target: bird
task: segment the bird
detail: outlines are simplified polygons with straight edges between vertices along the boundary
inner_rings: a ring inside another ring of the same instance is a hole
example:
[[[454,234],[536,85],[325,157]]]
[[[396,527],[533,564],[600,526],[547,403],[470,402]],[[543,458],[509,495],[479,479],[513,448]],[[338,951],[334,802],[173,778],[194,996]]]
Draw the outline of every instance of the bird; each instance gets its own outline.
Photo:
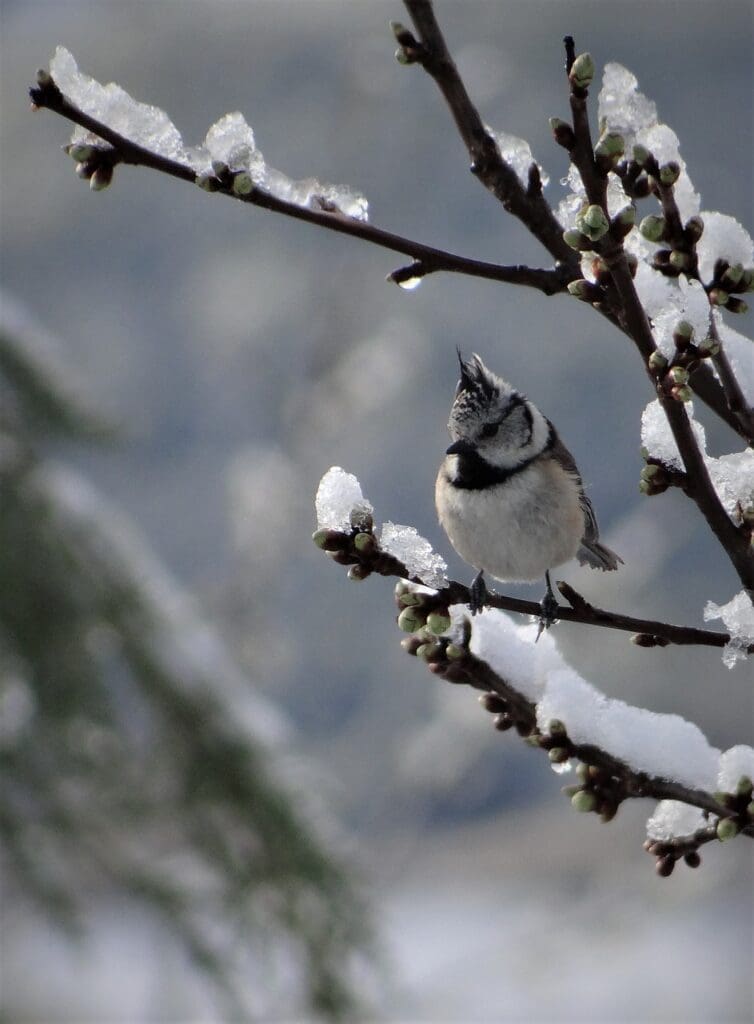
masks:
[[[460,379],[457,386],[448,424],[451,441],[436,478],[435,500],[439,521],[456,553],[478,571],[469,589],[472,616],[480,612],[489,599],[484,573],[504,582],[532,582],[544,577],[547,589],[542,601],[538,636],[555,621],[558,605],[552,589],[550,570],[576,557],[581,564],[607,571],[617,570],[623,559],[600,542],[597,520],[573,456],[560,439],[554,426],[528,398],[486,366],[476,352],[466,361],[459,348]]]

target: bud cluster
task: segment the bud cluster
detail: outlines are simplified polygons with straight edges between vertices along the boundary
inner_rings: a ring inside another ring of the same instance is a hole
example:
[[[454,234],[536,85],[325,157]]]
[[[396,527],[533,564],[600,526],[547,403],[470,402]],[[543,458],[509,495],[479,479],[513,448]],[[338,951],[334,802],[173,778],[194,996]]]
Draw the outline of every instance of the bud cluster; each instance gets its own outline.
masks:
[[[619,778],[600,766],[581,762],[576,769],[580,784],[563,787],[563,792],[570,797],[572,805],[577,811],[585,813],[596,812],[604,823],[609,822],[614,818],[625,795],[623,784]]]
[[[531,717],[525,717],[514,707],[513,703],[497,692],[489,691],[478,697],[480,703],[485,710],[493,716],[493,725],[496,730],[503,732],[513,729],[528,742],[538,746],[542,738],[533,722]]]
[[[425,661],[434,674],[447,676],[449,669],[461,662],[467,655],[468,638],[452,638],[445,635],[451,627],[451,619],[447,605],[438,603],[438,595],[415,590],[406,581],[402,580],[396,584],[394,593],[396,604],[399,610],[397,621],[399,628],[410,635],[401,640],[401,645],[406,652]]]
[[[338,564],[349,567],[348,578],[355,581],[367,579],[374,571],[380,572],[391,562],[395,565],[395,559],[381,551],[377,540],[373,533],[373,522],[371,514],[358,511],[353,511],[351,519],[351,532],[347,532],[326,528],[315,531],[312,536],[314,543]]]
[[[707,287],[708,296],[711,304],[722,307],[733,313],[744,313],[748,311],[748,305],[744,300],[739,298],[738,294],[754,290],[754,268],[744,268],[741,263],[732,265],[722,259],[717,259],[715,266],[712,280]]]
[[[418,42],[410,31],[401,23],[397,21],[391,21],[390,26],[399,48],[395,52],[395,60],[402,65],[408,65],[421,61],[425,55],[424,47]]]
[[[682,859],[688,867],[695,869],[701,865],[701,857],[698,850],[701,840],[696,840],[692,837],[688,837],[683,841],[677,840],[667,841],[647,839],[644,843],[644,849],[656,858],[656,872],[661,877],[669,877],[673,872],[676,862]]]
[[[76,163],[75,172],[79,178],[89,181],[90,187],[93,191],[101,191],[108,187],[112,182],[114,166],[119,160],[113,147],[101,147],[89,144],[79,143],[72,143],[62,148]]]
[[[742,775],[739,779],[734,792],[718,792],[714,794],[716,800],[731,813],[730,817],[721,818],[717,825],[717,838],[721,841],[726,841],[735,837],[742,829],[754,825],[754,804],[752,779],[748,776]]]

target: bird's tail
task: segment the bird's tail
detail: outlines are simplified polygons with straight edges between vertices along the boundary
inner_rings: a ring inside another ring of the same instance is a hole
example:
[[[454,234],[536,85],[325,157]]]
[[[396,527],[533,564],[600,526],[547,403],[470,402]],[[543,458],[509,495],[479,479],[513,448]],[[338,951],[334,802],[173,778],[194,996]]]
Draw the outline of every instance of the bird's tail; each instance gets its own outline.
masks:
[[[623,560],[613,551],[595,540],[588,540],[584,539],[577,553],[577,558],[580,564],[607,571],[617,570],[619,564],[623,564]]]

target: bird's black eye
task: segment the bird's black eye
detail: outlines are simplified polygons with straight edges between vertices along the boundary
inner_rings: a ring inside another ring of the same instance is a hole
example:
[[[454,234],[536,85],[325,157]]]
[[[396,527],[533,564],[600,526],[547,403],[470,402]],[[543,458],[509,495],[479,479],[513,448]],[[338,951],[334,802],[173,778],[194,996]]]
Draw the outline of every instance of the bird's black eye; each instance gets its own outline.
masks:
[[[498,432],[500,424],[498,423],[488,423],[483,427],[481,432],[481,436],[485,438],[490,438],[495,436]]]

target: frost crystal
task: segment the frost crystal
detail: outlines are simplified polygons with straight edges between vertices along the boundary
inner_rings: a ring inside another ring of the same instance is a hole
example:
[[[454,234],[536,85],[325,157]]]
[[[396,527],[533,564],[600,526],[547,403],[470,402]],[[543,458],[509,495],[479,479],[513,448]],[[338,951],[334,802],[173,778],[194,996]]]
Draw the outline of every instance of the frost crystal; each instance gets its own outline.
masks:
[[[641,426],[641,442],[650,457],[660,460],[666,466],[679,470],[684,469],[680,454],[667,419],[659,401],[655,399],[647,405],[642,415]],[[693,403],[689,401],[686,405],[693,431],[700,449],[704,452],[706,448],[706,439],[703,426],[693,419]]]
[[[50,63],[50,72],[57,86],[66,97],[83,111],[137,144],[167,158],[185,162],[187,156],[180,133],[165,112],[158,107],[136,101],[128,93],[115,83],[104,85],[79,71],[75,59],[65,47],[58,46]],[[78,126],[73,133],[71,141],[75,143],[91,143],[101,146],[105,145],[101,139]]]
[[[652,816],[648,819],[646,827],[648,838],[655,840],[668,841],[678,837],[683,837],[691,835],[708,824],[703,811],[699,808],[694,807],[678,801],[664,800],[658,803]]]
[[[707,295],[699,281],[689,280],[681,275],[678,279],[678,286],[673,287],[668,297],[669,301],[653,316],[654,336],[658,348],[670,360],[675,356],[675,344],[673,340],[673,333],[679,320],[687,320],[694,329],[694,340],[697,345],[709,335],[711,309]]]
[[[315,503],[318,529],[330,529],[347,532],[351,530],[353,521],[372,515],[373,507],[363,496],[360,484],[355,476],[338,467],[332,467],[321,479],[316,496]]]
[[[408,575],[419,577],[427,586],[440,587],[444,584],[447,565],[440,555],[434,552],[429,542],[412,527],[387,522],[382,525],[380,536],[380,545],[382,549],[393,556],[405,565]]]
[[[549,177],[539,164],[534,159],[530,146],[527,141],[509,133],[498,131],[486,126],[489,133],[494,139],[504,161],[511,166],[522,184],[526,187],[528,183],[529,169],[533,163],[537,163],[543,186],[549,184]]]
[[[537,724],[545,731],[549,721],[556,718],[565,724],[569,737],[578,744],[593,744],[610,753],[636,770],[693,787],[712,788],[716,776],[719,751],[711,747],[697,726],[676,715],[656,713],[605,697],[570,667],[548,673],[544,696],[537,707]]]
[[[704,211],[701,215],[704,222],[704,231],[696,246],[699,260],[699,273],[702,281],[709,282],[713,279],[715,261],[719,258],[724,259],[732,265],[741,264],[745,267],[750,267],[754,262],[754,241],[744,227],[731,216],[716,212]]]
[[[351,218],[364,221],[368,220],[368,202],[362,194],[348,186],[327,184],[314,178],[295,181],[266,164],[262,153],[256,146],[252,130],[240,112],[226,114],[211,126],[201,146],[186,148],[180,133],[166,113],[157,107],[138,102],[114,82],[104,85],[80,72],[72,53],[59,45],[50,63],[50,73],[63,94],[82,110],[133,142],[155,153],[189,166],[199,175],[211,173],[213,162],[225,164],[233,170],[248,171],[255,185],[280,199],[311,209],[335,211]],[[71,142],[105,146],[103,139],[77,126],[71,138]]]
[[[754,644],[754,604],[743,589],[727,604],[720,606],[709,600],[704,610],[704,621],[721,619],[730,635],[730,640],[723,650],[723,662],[730,670],[740,660],[748,657],[747,648]]]
[[[737,745],[723,752],[720,757],[716,789],[721,792],[734,793],[742,776],[754,781],[754,748],[746,745]]]

